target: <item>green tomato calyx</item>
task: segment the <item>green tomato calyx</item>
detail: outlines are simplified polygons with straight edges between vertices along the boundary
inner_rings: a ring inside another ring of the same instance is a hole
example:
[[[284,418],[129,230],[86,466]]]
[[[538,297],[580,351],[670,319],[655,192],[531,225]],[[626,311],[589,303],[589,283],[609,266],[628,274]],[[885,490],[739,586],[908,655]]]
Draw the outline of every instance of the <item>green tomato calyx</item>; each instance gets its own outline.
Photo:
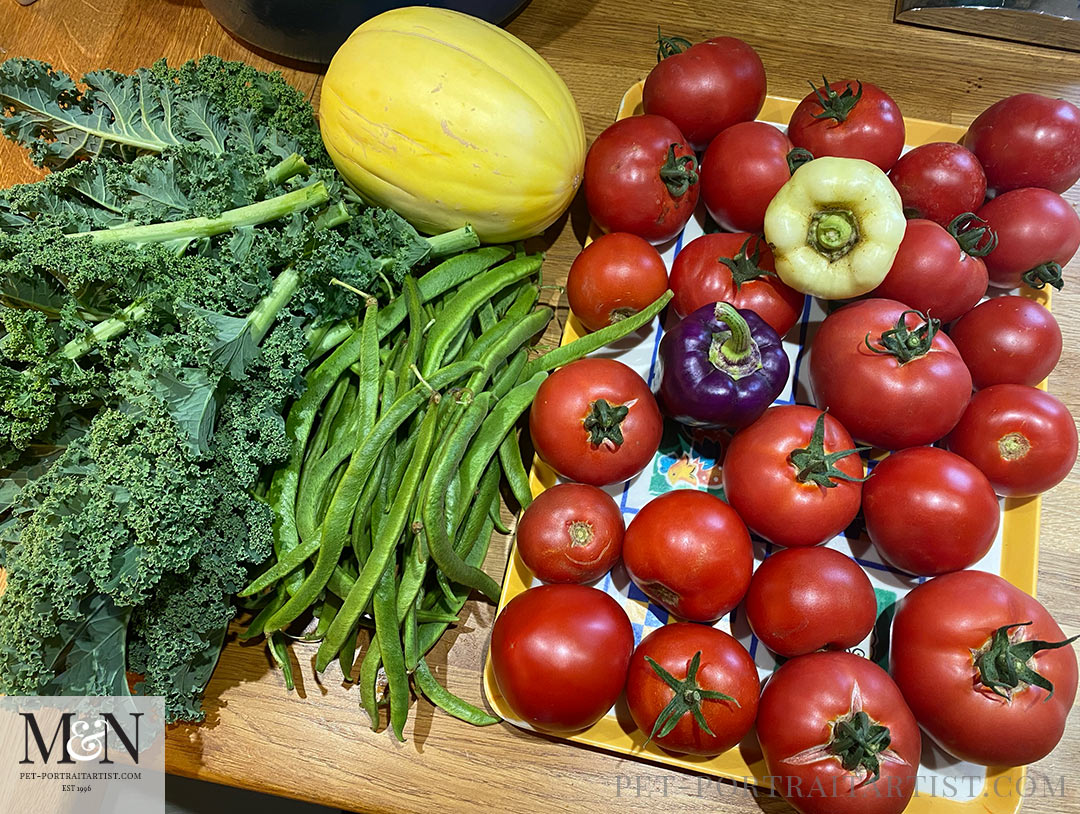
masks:
[[[859,241],[860,233],[858,222],[851,209],[831,208],[814,213],[811,219],[807,240],[810,246],[832,263],[850,252]]]
[[[621,430],[621,423],[627,417],[630,405],[623,405],[613,406],[603,399],[599,399],[591,403],[589,411],[582,424],[590,436],[590,443],[596,445],[606,445],[617,448],[622,444],[624,439]]]
[[[761,254],[761,238],[751,234],[744,242],[734,257],[718,257],[717,261],[725,265],[730,270],[734,287],[737,293],[740,289],[742,284],[766,276],[778,276],[775,272],[763,268],[759,265]],[[748,253],[751,241],[754,242],[753,253]]]
[[[1034,289],[1042,289],[1048,284],[1060,291],[1064,285],[1061,265],[1053,261],[1049,261],[1024,272],[1022,276],[1022,281]]]
[[[947,230],[957,241],[961,249],[970,256],[981,258],[990,253],[998,245],[998,236],[987,224],[985,220],[970,211],[958,215],[949,223]]]
[[[696,682],[702,653],[699,649],[689,662],[685,679],[679,680],[650,657],[645,655],[646,661],[654,671],[674,692],[670,701],[658,715],[646,743],[655,738],[661,738],[669,734],[688,711],[704,732],[715,737],[704,716],[701,707],[703,700],[714,700],[731,702],[737,707],[742,707],[735,698],[718,691],[704,689]]]
[[[699,180],[697,159],[693,154],[680,156],[675,156],[675,148],[681,145],[672,142],[669,147],[667,157],[659,172],[660,177],[673,198],[678,198],[685,194]]]
[[[838,485],[838,481],[863,482],[867,477],[854,477],[837,468],[836,463],[847,456],[869,450],[869,447],[860,447],[829,453],[824,451],[824,434],[825,412],[818,416],[814,429],[807,447],[793,450],[790,454],[789,460],[796,470],[796,479],[801,483],[811,482],[825,488],[833,488]]]
[[[693,46],[692,43],[685,38],[676,36],[667,36],[663,35],[659,24],[657,30],[657,63],[661,62],[665,58],[679,54]]]
[[[901,365],[926,355],[930,351],[935,337],[940,328],[940,321],[918,310],[910,309],[901,314],[894,328],[883,332],[877,341],[879,347],[875,347],[870,340],[870,333],[865,334],[864,342],[867,348],[878,355],[894,355]],[[922,324],[913,329],[907,327],[906,318],[907,314],[915,314],[922,320]]]
[[[1040,640],[1018,640],[1015,634],[1010,637],[1010,630],[1031,625],[1030,621],[1000,627],[996,629],[982,650],[972,652],[978,680],[987,688],[1010,702],[1014,693],[1029,686],[1035,686],[1047,691],[1046,701],[1053,697],[1054,688],[1051,682],[1033,669],[1029,662],[1036,653],[1068,646],[1080,636],[1075,636],[1060,642],[1053,643]]]
[[[839,123],[844,121],[862,97],[863,89],[861,81],[857,81],[857,90],[853,91],[849,81],[843,91],[844,92],[837,94],[823,74],[822,78],[823,86],[820,90],[811,81],[809,83],[822,109],[820,113],[811,113],[812,117],[816,119],[825,119],[830,118]]]

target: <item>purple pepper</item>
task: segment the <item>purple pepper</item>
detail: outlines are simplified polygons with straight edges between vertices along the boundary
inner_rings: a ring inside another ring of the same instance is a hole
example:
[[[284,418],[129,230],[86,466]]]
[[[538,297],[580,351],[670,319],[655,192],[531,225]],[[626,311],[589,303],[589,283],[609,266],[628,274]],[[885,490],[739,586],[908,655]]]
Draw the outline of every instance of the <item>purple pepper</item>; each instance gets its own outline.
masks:
[[[687,425],[712,428],[748,426],[769,407],[784,388],[789,371],[789,362],[778,334],[753,311],[736,309],[725,301],[701,307],[688,315],[663,336],[659,348],[659,397],[666,414]]]

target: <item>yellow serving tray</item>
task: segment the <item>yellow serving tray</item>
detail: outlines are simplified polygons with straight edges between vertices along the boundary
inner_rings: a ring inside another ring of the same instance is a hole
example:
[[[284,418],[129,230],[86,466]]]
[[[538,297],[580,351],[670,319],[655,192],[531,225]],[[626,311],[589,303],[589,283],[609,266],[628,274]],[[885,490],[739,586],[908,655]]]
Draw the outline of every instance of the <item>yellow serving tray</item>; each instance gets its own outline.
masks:
[[[679,755],[664,751],[654,743],[645,744],[646,736],[625,716],[612,712],[588,729],[569,736],[567,740],[690,771],[768,787],[767,772],[753,733],[741,745],[715,757]],[[980,789],[974,787],[973,781],[961,782],[966,800],[917,792],[906,810],[910,814],[1015,814],[1021,806],[1025,767],[988,768]],[[1002,520],[1000,574],[1021,589],[1034,596],[1037,582],[1040,497],[1005,500]],[[912,147],[936,141],[956,141],[964,134],[964,127],[925,120],[905,118],[907,144]],[[533,584],[533,575],[519,556],[515,540],[499,603],[499,613],[507,603]],[[489,655],[485,664],[484,689],[489,703],[502,718],[528,730],[528,725],[517,720],[497,688]],[[787,123],[798,101],[769,95],[758,118],[763,121]],[[556,483],[555,473],[537,458],[531,468],[531,489],[535,496]],[[640,81],[625,93],[617,119],[642,113]],[[586,332],[572,312],[562,335],[562,344],[568,344]],[[1025,287],[1022,293],[1050,307],[1050,289],[1037,291]],[[590,239],[599,234],[594,227]]]

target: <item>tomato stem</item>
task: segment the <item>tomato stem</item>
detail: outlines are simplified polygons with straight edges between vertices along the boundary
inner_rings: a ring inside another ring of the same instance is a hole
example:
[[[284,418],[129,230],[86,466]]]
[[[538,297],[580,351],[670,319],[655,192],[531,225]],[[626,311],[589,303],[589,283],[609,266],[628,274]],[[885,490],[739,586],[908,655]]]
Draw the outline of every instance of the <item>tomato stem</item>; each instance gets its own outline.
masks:
[[[998,244],[998,235],[988,226],[986,221],[970,211],[957,216],[949,223],[947,230],[957,241],[961,249],[967,254],[973,257],[983,257],[990,253]]]
[[[850,455],[868,451],[871,447],[860,447],[829,453],[824,451],[824,433],[825,415],[823,411],[818,417],[814,429],[807,447],[794,450],[790,453],[789,460],[797,470],[796,478],[800,483],[811,482],[826,488],[833,488],[839,485],[837,481],[864,482],[868,477],[854,477],[837,468],[835,463]]]
[[[824,74],[822,78],[823,86],[820,90],[811,82],[809,83],[822,109],[821,113],[811,113],[812,117],[818,119],[832,118],[839,123],[844,121],[861,98],[863,93],[863,87],[861,81],[857,81],[857,91],[853,92],[849,81],[842,93],[838,94],[830,85]]]
[[[1037,652],[1065,647],[1077,640],[1080,636],[1075,636],[1060,642],[1052,643],[1040,640],[1016,640],[1010,637],[1009,630],[1033,624],[1029,621],[1003,626],[996,629],[982,650],[974,654],[978,680],[997,695],[1011,701],[1013,692],[1026,686],[1035,686],[1046,690],[1048,694],[1044,701],[1049,701],[1054,693],[1053,684],[1028,664]]]
[[[697,158],[693,155],[675,156],[675,150],[679,143],[671,143],[667,157],[659,172],[660,177],[673,198],[681,197],[689,190],[690,186],[697,183],[699,178],[697,171]]]
[[[672,36],[664,36],[659,25],[657,26],[657,63],[661,62],[665,58],[681,53],[686,49],[692,47],[692,43],[688,40],[682,37]]]
[[[874,722],[865,711],[860,710],[849,717],[836,722],[828,748],[830,752],[839,758],[844,769],[850,772],[862,767],[876,781],[880,776],[880,761],[878,754],[890,747],[891,735],[888,727]]]
[[[1034,289],[1042,289],[1048,284],[1058,290],[1062,289],[1064,284],[1061,264],[1050,261],[1029,270],[1022,275],[1022,281]]]
[[[813,155],[808,149],[796,147],[789,151],[786,157],[789,172],[793,175],[798,168],[814,159]]]
[[[858,241],[860,236],[857,220],[851,210],[843,209],[827,209],[815,213],[811,219],[807,239],[810,246],[832,263],[849,253]]]
[[[778,276],[775,272],[761,268],[759,264],[761,253],[761,240],[755,235],[750,235],[744,242],[733,258],[723,257],[718,257],[717,261],[727,266],[730,270],[735,291],[739,291],[742,284],[764,276]],[[754,243],[753,253],[748,255],[747,251],[752,240]]]
[[[596,445],[608,444],[617,447],[623,443],[623,435],[621,431],[621,423],[627,417],[629,410],[628,406],[623,405],[613,406],[603,399],[599,399],[591,403],[589,412],[583,422],[583,426],[590,435],[590,443]]]
[[[673,697],[658,715],[647,740],[646,744],[655,738],[663,738],[671,732],[687,712],[691,714],[702,730],[711,736],[715,737],[701,710],[702,700],[719,700],[732,702],[737,707],[741,707],[740,703],[733,697],[718,691],[705,690],[696,682],[702,653],[699,649],[688,663],[686,678],[680,681],[649,656],[645,656],[646,661],[656,673],[674,692]]]
[[[930,350],[935,336],[940,328],[940,321],[914,309],[903,311],[898,320],[895,327],[882,333],[878,341],[882,347],[874,347],[870,341],[870,333],[865,334],[864,342],[867,348],[877,354],[895,356],[901,365],[926,355]],[[924,322],[913,330],[908,329],[905,318],[909,314],[917,314]]]

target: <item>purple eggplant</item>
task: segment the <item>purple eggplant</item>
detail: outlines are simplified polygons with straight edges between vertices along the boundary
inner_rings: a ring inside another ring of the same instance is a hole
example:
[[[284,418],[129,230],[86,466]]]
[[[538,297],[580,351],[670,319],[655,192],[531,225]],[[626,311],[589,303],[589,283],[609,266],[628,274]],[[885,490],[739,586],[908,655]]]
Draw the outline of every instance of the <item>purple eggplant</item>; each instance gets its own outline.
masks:
[[[659,349],[660,372],[659,397],[666,414],[687,425],[707,428],[744,427],[756,420],[773,402],[785,386],[789,371],[789,363],[779,335],[753,311],[736,309],[725,301],[701,307],[684,318],[662,338]]]

